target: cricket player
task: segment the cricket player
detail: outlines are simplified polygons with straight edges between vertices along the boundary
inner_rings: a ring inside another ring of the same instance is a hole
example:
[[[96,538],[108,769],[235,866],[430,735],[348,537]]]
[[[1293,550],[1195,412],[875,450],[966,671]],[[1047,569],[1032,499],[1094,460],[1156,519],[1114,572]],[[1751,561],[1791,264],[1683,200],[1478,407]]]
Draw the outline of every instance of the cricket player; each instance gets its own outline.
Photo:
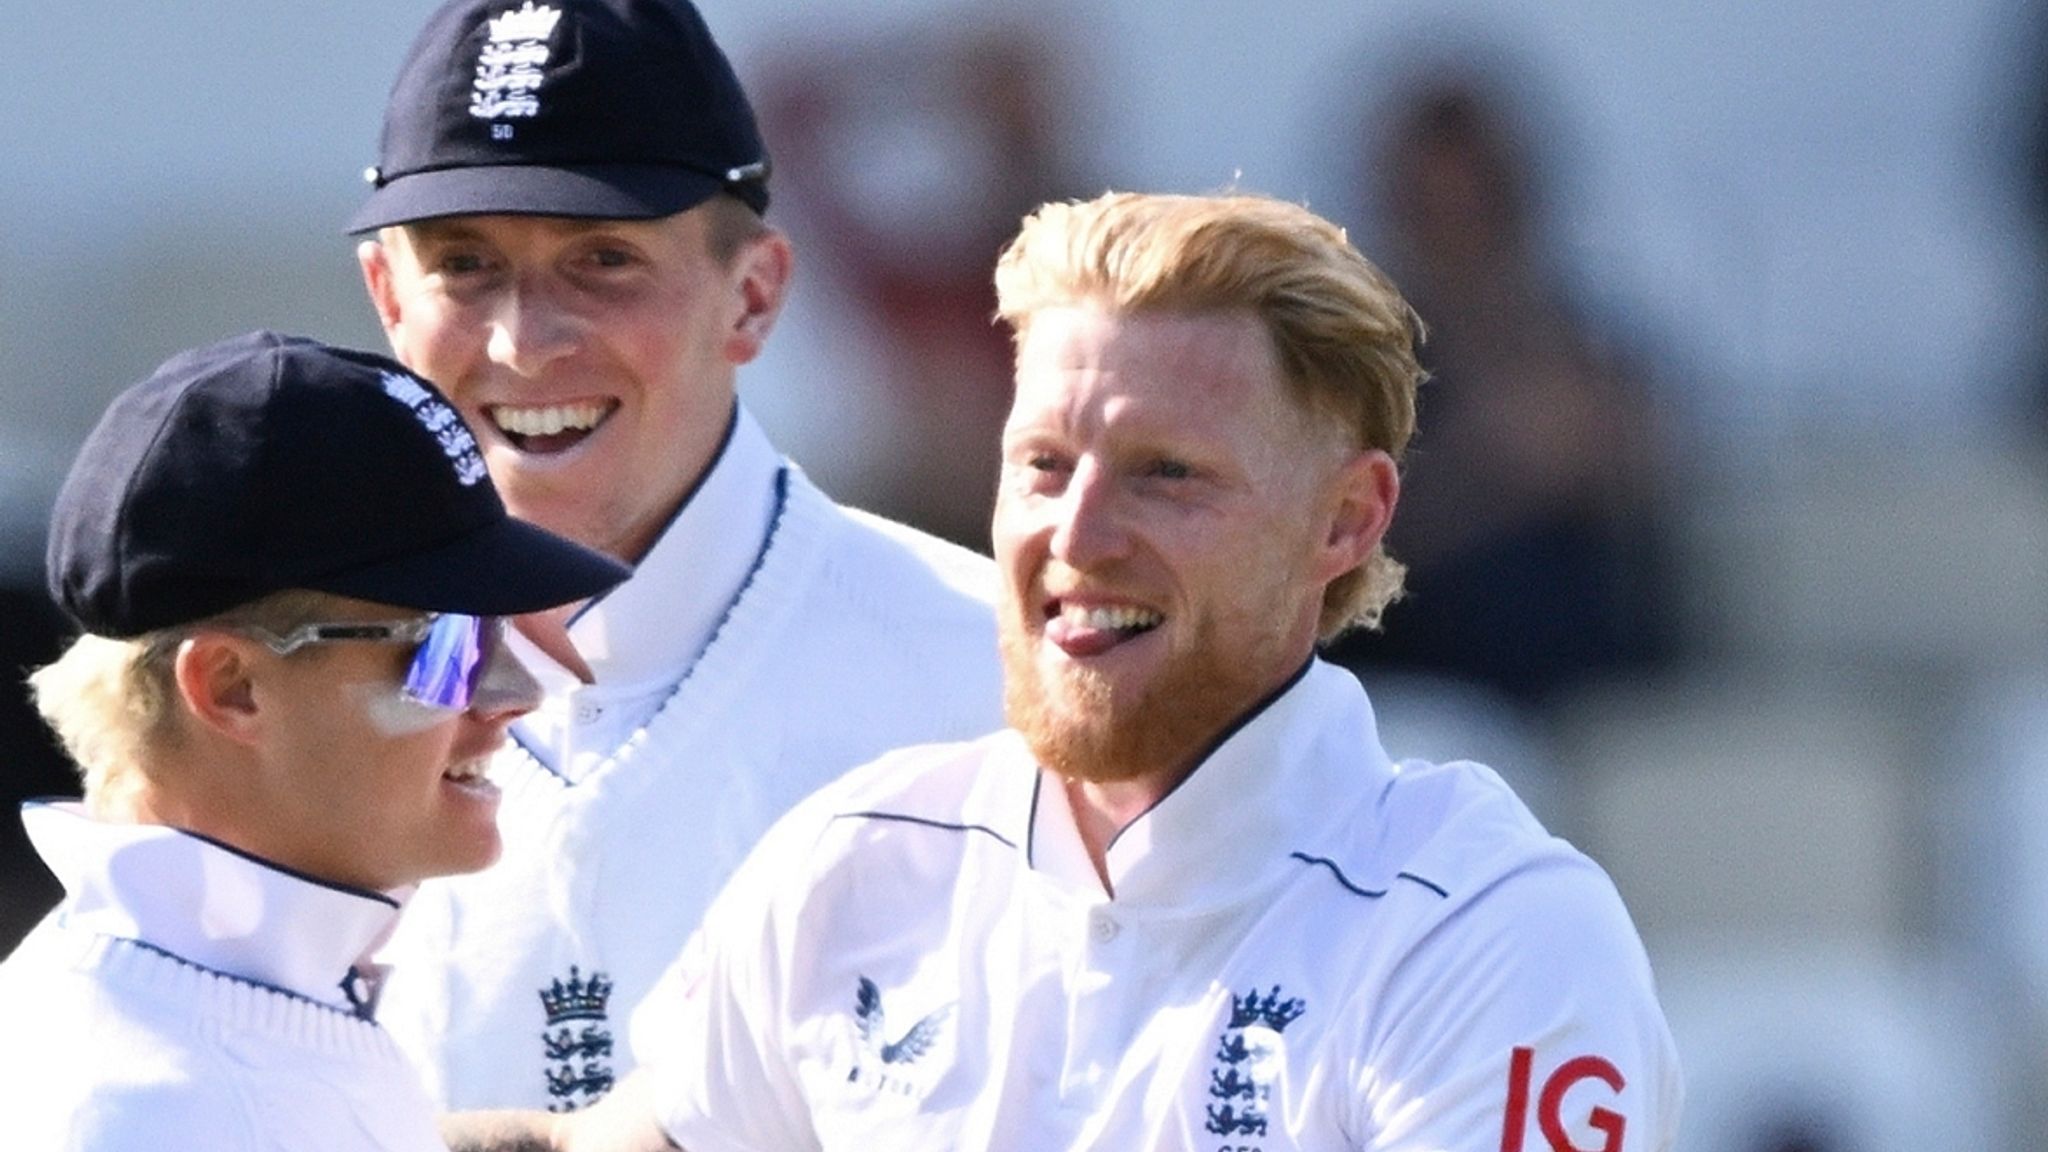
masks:
[[[765,223],[770,165],[745,93],[699,14],[684,0],[451,0],[421,30],[391,90],[371,192],[352,221],[368,291],[397,358],[442,387],[475,428],[482,455],[513,513],[635,565],[634,577],[606,597],[516,625],[509,644],[533,669],[546,694],[489,770],[504,791],[505,858],[489,872],[423,887],[386,956],[397,968],[381,1016],[426,1068],[434,1096],[450,1106],[580,1107],[600,1097],[634,1064],[623,1026],[757,837],[796,800],[856,765],[902,743],[969,737],[1001,723],[1000,678],[989,559],[833,502],[777,451],[738,398],[737,372],[769,338],[793,272],[789,241]]]
[[[433,388],[385,358],[263,332],[179,354],[112,403],[82,448],[55,505],[48,554],[52,597],[84,635],[30,680],[37,705],[84,773],[84,802],[30,802],[22,815],[36,849],[65,885],[66,897],[0,966],[10,1059],[0,1081],[1,1144],[44,1151],[439,1149],[433,1110],[408,1062],[373,1017],[381,975],[370,959],[412,886],[429,877],[481,868],[498,856],[497,792],[481,772],[510,722],[538,701],[537,685],[499,640],[501,617],[591,597],[625,577],[622,564],[508,516],[458,415]]]
[[[979,740],[899,750],[827,787],[778,823],[719,899],[693,942],[632,1022],[643,1070],[591,1113],[558,1119],[485,1114],[450,1122],[457,1148],[520,1147],[523,1139],[580,1149],[1231,1149],[1654,1152],[1670,1147],[1681,1101],[1678,1067],[1643,949],[1613,885],[1594,862],[1545,831],[1490,768],[1389,761],[1357,678],[1316,658],[1317,644],[1376,617],[1401,588],[1401,569],[1380,546],[1398,502],[1398,462],[1414,426],[1419,321],[1393,287],[1332,225],[1297,206],[1260,197],[1114,195],[1045,207],[1028,219],[996,269],[1001,315],[1017,333],[1016,400],[1007,423],[994,532],[1009,727]]]

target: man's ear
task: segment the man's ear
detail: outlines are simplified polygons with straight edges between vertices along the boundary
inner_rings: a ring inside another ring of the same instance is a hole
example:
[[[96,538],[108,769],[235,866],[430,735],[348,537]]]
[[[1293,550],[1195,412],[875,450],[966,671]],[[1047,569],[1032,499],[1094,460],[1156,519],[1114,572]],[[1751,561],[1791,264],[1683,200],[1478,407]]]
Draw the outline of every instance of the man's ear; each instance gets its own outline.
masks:
[[[173,681],[187,712],[201,725],[237,743],[254,743],[262,717],[254,686],[256,653],[252,641],[224,633],[204,632],[182,641],[173,660]]]
[[[733,259],[731,271],[737,291],[738,311],[727,336],[726,357],[735,365],[748,363],[758,356],[783,307],[794,270],[794,251],[787,237],[779,231],[770,229],[747,241]]]
[[[370,238],[359,242],[356,252],[366,289],[387,338],[395,342],[395,330],[400,321],[401,311],[390,264],[391,256],[386,246],[378,238]]]
[[[1325,492],[1328,528],[1317,555],[1317,575],[1324,581],[1332,580],[1364,563],[1381,542],[1392,522],[1400,487],[1398,467],[1387,452],[1372,449],[1355,452],[1338,468]]]

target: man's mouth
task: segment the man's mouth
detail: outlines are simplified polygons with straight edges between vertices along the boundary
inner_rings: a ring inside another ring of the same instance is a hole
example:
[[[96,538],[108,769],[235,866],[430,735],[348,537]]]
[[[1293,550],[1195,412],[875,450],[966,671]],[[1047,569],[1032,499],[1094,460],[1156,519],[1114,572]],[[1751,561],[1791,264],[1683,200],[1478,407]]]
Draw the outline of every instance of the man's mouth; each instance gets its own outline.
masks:
[[[1150,630],[1162,622],[1163,616],[1156,611],[1130,606],[1096,607],[1084,607],[1076,605],[1059,605],[1058,617],[1075,627],[1097,630],[1114,631],[1131,635]]]
[[[1090,656],[1100,654],[1128,640],[1157,628],[1164,620],[1163,613],[1131,605],[1090,606],[1053,600],[1046,605],[1046,638],[1071,656]]]
[[[548,454],[564,451],[580,443],[619,407],[616,400],[536,406],[492,405],[484,410],[492,424],[511,445],[523,453]]]
[[[443,774],[444,780],[462,787],[473,790],[495,790],[495,786],[490,783],[486,775],[488,757],[476,757],[450,766]]]

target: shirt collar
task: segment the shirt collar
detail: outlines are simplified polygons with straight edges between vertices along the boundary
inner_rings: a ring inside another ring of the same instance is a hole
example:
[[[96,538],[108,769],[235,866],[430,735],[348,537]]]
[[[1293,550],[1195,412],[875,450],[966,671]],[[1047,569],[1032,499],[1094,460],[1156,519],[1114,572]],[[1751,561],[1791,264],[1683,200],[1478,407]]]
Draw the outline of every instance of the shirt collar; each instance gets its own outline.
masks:
[[[1180,785],[1116,836],[1106,855],[1107,870],[1118,901],[1168,903],[1185,909],[1228,898],[1271,868],[1285,866],[1289,853],[1313,846],[1330,827],[1350,821],[1393,775],[1394,767],[1380,744],[1370,701],[1352,673],[1314,659],[1299,678],[1242,720]],[[1093,877],[1058,779],[1040,769],[1031,836],[1033,866],[1072,879]]]
[[[751,572],[772,523],[776,500],[776,476],[783,462],[757,421],[742,407],[735,406],[732,430],[712,466],[626,581],[579,613],[569,626],[569,635],[600,685],[623,687],[673,683],[686,671],[709,642]],[[579,679],[513,632],[517,654],[534,672],[549,697],[561,697],[581,686]]]
[[[353,970],[369,968],[368,957],[395,925],[402,897],[316,881],[193,833],[162,825],[115,823],[93,819],[78,802],[32,802],[23,806],[22,823],[37,851],[67,889],[62,915],[68,927],[140,942],[199,966],[353,1012],[355,1005],[343,989]]]

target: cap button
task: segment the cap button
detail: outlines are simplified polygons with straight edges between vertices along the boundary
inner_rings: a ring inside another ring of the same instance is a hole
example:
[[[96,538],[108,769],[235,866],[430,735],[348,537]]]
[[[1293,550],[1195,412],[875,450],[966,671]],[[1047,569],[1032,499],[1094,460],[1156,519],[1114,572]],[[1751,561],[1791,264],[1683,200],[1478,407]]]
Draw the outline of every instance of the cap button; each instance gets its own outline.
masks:
[[[380,167],[373,165],[367,167],[363,170],[362,177],[366,183],[373,185],[380,185],[383,181]]]

